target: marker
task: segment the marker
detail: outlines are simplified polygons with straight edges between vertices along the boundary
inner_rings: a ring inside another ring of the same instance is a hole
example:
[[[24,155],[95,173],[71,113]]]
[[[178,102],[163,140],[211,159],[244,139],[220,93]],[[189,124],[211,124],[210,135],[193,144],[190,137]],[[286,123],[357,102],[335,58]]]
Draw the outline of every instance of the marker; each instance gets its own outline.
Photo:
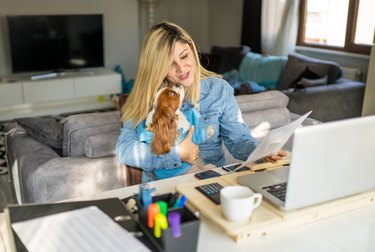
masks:
[[[147,187],[149,186],[145,187],[140,191],[142,192],[141,197],[144,209],[147,210],[149,205],[152,203],[152,198],[151,194],[152,190],[151,190]]]
[[[173,208],[178,208],[179,207],[181,198],[179,197],[178,197],[175,202],[173,206]]]
[[[169,202],[168,203],[169,207],[173,207],[175,203],[178,198],[179,194],[178,196],[178,193],[174,193],[170,198]]]
[[[168,227],[168,222],[166,216],[160,213],[155,216],[154,237],[159,238],[161,237],[161,229],[167,229]]]
[[[148,219],[148,227],[153,228],[154,226],[154,221],[157,215],[160,214],[160,209],[158,204],[154,203],[151,203],[147,209]]]
[[[179,202],[178,207],[181,208],[185,206],[187,199],[188,198],[184,195],[182,195]]]
[[[172,212],[168,214],[168,222],[171,228],[171,229],[173,236],[173,237],[177,238],[181,236],[181,214],[177,212]]]
[[[167,202],[163,201],[158,201],[157,200],[156,205],[157,203],[160,209],[160,213],[161,213],[166,216],[167,216],[167,210],[168,206]]]

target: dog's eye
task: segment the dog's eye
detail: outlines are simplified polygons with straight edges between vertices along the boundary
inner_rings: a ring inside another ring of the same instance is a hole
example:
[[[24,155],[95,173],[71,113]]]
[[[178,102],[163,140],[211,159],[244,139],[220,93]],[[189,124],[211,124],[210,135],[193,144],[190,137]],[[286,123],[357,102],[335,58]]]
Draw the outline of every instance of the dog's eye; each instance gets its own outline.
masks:
[[[174,91],[170,91],[170,95],[173,96],[178,94]]]

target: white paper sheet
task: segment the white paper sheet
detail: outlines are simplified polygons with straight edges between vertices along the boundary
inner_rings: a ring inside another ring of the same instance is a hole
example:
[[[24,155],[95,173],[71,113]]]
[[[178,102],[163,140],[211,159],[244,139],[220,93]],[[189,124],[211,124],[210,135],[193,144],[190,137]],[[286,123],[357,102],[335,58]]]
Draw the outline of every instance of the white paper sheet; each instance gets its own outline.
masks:
[[[119,252],[128,251],[137,252],[150,251],[146,246],[115,222],[107,215],[95,206],[92,206],[33,219],[12,224],[12,227],[15,231],[29,252],[39,251],[40,252],[71,251],[90,252],[114,251]]]
[[[236,170],[241,168],[241,167],[250,165],[256,161],[260,159],[268,156],[275,155],[281,150],[282,146],[286,143],[293,133],[296,128],[300,126],[305,119],[309,116],[312,111],[310,111],[289,124],[283,126],[272,130],[263,138],[255,150],[250,154],[248,158],[240,167],[236,168]]]

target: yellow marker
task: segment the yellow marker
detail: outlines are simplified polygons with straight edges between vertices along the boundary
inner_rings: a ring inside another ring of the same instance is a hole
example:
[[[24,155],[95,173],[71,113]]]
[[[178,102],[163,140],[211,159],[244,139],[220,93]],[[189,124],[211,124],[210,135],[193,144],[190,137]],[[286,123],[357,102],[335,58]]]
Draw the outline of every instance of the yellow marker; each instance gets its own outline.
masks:
[[[166,216],[160,213],[158,214],[157,214],[154,220],[154,235],[156,238],[160,238],[161,236],[161,229],[167,229],[168,227],[168,222]]]

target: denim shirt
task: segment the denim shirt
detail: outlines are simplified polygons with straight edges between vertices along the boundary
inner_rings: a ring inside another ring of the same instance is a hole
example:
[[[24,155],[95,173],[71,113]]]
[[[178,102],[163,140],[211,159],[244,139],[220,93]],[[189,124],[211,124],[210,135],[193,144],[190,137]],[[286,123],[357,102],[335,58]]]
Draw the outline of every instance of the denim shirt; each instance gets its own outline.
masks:
[[[200,123],[200,127],[206,128],[211,125],[214,129],[214,134],[206,141],[199,145],[199,154],[201,159],[207,164],[213,164],[218,167],[225,164],[225,159],[223,142],[234,158],[241,160],[246,160],[250,153],[255,149],[257,142],[250,134],[248,127],[244,122],[236,100],[233,94],[233,89],[224,79],[214,77],[201,80],[199,110],[201,114]],[[151,152],[150,144],[139,141],[136,130],[130,121],[123,125],[116,146],[116,153],[120,162],[131,166],[142,168],[146,173],[156,169],[167,168],[176,168],[182,165],[179,154],[179,145],[174,146],[169,153],[158,156]],[[180,108],[182,112],[193,106],[185,101]]]

